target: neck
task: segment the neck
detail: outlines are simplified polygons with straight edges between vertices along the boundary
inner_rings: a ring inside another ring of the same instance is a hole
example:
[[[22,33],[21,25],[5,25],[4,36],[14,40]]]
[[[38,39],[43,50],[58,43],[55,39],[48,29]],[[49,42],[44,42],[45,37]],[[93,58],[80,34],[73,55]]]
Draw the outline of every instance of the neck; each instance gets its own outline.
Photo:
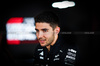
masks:
[[[52,45],[53,46],[56,42],[58,38],[58,34],[57,37],[56,35],[54,41],[49,45],[45,47],[49,50],[47,51],[50,51],[50,45]]]

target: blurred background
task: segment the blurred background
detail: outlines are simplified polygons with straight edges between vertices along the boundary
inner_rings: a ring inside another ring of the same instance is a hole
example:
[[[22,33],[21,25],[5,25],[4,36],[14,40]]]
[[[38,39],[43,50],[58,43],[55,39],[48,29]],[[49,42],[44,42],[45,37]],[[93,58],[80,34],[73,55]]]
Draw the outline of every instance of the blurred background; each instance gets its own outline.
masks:
[[[52,11],[56,13],[58,15],[60,23],[59,24],[61,28],[61,32],[60,33],[63,37],[68,43],[77,45],[79,52],[79,59],[78,66],[82,66],[83,65],[87,66],[91,64],[95,64],[95,65],[99,64],[97,60],[99,59],[99,46],[98,46],[100,42],[99,43],[100,31],[100,23],[99,12],[100,8],[99,1],[95,0],[96,1],[86,0],[43,0],[25,1],[13,0],[11,1],[1,1],[0,8],[0,54],[1,52],[0,57],[2,62],[0,62],[0,63],[6,65],[4,64],[17,65],[32,66],[32,62],[34,61],[33,56],[34,50],[35,48],[38,44],[38,42],[36,38],[34,27],[35,27],[34,22],[34,16],[35,16],[41,12],[46,11]],[[60,2],[61,3],[57,5],[58,2]],[[68,2],[63,2],[63,1],[67,1]]]

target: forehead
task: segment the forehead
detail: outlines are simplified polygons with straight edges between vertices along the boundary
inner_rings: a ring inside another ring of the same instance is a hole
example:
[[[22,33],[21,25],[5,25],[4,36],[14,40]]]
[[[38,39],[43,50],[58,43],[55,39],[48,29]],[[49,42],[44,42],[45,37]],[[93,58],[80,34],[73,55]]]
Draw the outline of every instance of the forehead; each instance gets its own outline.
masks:
[[[47,29],[52,28],[49,23],[43,23],[39,22],[41,23],[36,23],[36,28],[38,29],[49,28]]]

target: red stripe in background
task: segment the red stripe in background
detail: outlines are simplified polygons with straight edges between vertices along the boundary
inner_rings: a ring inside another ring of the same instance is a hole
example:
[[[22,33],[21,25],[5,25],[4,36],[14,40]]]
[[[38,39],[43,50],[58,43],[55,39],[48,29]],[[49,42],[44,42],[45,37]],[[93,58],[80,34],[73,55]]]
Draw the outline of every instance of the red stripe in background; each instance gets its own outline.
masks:
[[[7,24],[20,23],[24,22],[23,21],[23,17],[14,17],[10,18],[7,22]],[[19,45],[20,44],[20,40],[9,40],[8,38],[7,43],[10,45]]]
[[[23,21],[23,17],[14,17],[10,18],[7,22],[8,24],[12,23],[10,24],[15,23],[22,23]]]
[[[40,42],[37,40],[28,40],[30,41],[26,40],[24,41],[20,41],[21,44],[38,44]]]
[[[7,40],[7,43],[10,45],[19,45],[20,44],[20,40]]]

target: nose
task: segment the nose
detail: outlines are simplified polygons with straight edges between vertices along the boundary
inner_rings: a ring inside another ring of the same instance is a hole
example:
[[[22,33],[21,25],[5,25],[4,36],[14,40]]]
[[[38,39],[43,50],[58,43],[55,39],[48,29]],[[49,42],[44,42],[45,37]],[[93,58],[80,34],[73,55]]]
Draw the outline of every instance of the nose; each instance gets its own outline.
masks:
[[[43,32],[40,31],[38,34],[38,38],[44,37],[43,36]]]

